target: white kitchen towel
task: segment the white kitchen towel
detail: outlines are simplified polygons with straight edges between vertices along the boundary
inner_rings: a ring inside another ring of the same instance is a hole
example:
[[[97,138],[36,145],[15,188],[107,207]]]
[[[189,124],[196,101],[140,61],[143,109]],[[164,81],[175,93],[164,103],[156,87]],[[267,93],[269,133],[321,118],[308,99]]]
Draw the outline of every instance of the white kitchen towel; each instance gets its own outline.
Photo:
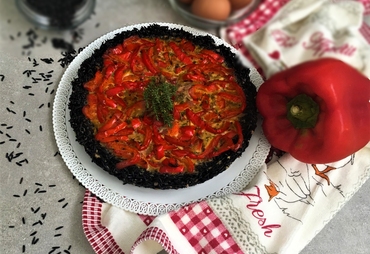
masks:
[[[351,65],[370,78],[370,48],[368,43],[361,33],[361,30],[363,22],[364,4],[358,1],[305,0],[293,0],[284,5],[267,24],[257,31],[243,38],[242,42],[258,65],[261,67],[266,78],[277,72],[302,62],[314,59],[326,57],[331,57],[339,59]]]

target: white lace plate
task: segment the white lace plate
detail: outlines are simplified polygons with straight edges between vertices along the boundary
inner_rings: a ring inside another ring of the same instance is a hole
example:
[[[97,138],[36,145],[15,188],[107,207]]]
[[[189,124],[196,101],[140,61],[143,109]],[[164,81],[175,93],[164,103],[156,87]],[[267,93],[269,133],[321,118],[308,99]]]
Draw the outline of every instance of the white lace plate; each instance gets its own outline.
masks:
[[[106,172],[94,163],[81,145],[75,141],[75,134],[69,123],[70,116],[68,106],[71,89],[71,81],[76,77],[79,67],[83,61],[91,56],[95,49],[99,48],[105,41],[111,39],[118,33],[149,25],[154,23],[145,23],[122,28],[109,33],[99,38],[84,49],[71,63],[63,75],[58,87],[53,106],[53,127],[57,145],[60,153],[67,166],[73,174],[87,189],[106,202],[128,211],[148,215],[159,215],[179,208],[184,205],[210,198],[217,197],[241,191],[254,177],[264,163],[270,148],[269,144],[263,135],[259,122],[247,148],[240,158],[236,159],[229,168],[215,177],[201,184],[186,188],[175,190],[158,190],[139,187],[128,184],[123,185],[121,181]],[[238,51],[219,38],[209,34],[184,26],[166,23],[155,23],[173,29],[182,29],[197,35],[208,35],[212,37],[217,45],[224,44],[235,54],[240,55]],[[250,78],[257,88],[261,85],[262,79],[256,70],[251,68]]]

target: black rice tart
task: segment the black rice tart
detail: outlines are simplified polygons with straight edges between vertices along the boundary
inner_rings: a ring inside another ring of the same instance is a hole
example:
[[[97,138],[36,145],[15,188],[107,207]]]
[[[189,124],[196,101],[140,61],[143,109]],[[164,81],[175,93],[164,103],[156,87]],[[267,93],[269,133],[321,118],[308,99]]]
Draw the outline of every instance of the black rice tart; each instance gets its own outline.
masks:
[[[181,28],[170,28],[166,26],[157,24],[149,24],[149,25],[118,33],[112,38],[103,43],[100,48],[95,50],[93,54],[81,64],[76,78],[71,82],[72,90],[68,105],[70,112],[70,124],[76,134],[76,140],[84,147],[87,154],[91,157],[92,161],[104,170],[118,178],[125,184],[131,184],[137,186],[156,189],[175,189],[188,187],[202,183],[214,177],[228,168],[236,158],[240,157],[248,146],[252,134],[256,127],[257,117],[257,110],[255,104],[256,90],[255,86],[251,83],[249,76],[249,69],[244,66],[240,61],[238,56],[231,51],[230,48],[222,44],[216,45],[214,39],[208,35],[196,35]],[[237,81],[244,91],[246,99],[246,107],[243,115],[239,121],[242,127],[243,138],[243,142],[240,148],[236,151],[229,150],[214,158],[201,164],[196,165],[194,172],[174,174],[167,173],[151,172],[133,165],[117,170],[115,165],[121,160],[99,143],[94,137],[94,127],[88,118],[83,114],[82,109],[86,103],[88,91],[83,86],[85,83],[94,78],[96,71],[103,68],[103,57],[104,52],[122,42],[126,39],[134,35],[145,38],[159,38],[163,39],[182,38],[190,41],[195,44],[218,53],[224,57],[227,67],[232,68]]]

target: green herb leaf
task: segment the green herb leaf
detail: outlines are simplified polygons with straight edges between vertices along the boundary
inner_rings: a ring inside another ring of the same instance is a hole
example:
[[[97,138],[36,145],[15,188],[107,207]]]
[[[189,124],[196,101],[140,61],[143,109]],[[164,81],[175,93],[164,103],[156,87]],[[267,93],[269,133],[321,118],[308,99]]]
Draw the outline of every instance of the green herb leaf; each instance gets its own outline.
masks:
[[[173,98],[177,90],[175,86],[166,82],[154,79],[153,78],[144,91],[144,97],[146,105],[146,109],[150,112],[150,115],[154,115],[157,120],[161,121],[168,126],[172,126],[173,118]]]

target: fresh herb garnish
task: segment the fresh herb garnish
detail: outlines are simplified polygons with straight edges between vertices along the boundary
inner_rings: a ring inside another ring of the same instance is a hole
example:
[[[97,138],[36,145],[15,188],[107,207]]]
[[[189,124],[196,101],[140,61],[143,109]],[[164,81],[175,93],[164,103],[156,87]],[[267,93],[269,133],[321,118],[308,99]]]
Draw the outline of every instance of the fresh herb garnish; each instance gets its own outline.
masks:
[[[173,110],[174,106],[173,102],[173,98],[177,90],[175,86],[169,83],[155,79],[152,79],[144,91],[144,97],[146,105],[146,109],[148,110],[150,115],[154,115],[154,116],[158,121],[162,121],[166,126],[172,126],[173,118]]]

